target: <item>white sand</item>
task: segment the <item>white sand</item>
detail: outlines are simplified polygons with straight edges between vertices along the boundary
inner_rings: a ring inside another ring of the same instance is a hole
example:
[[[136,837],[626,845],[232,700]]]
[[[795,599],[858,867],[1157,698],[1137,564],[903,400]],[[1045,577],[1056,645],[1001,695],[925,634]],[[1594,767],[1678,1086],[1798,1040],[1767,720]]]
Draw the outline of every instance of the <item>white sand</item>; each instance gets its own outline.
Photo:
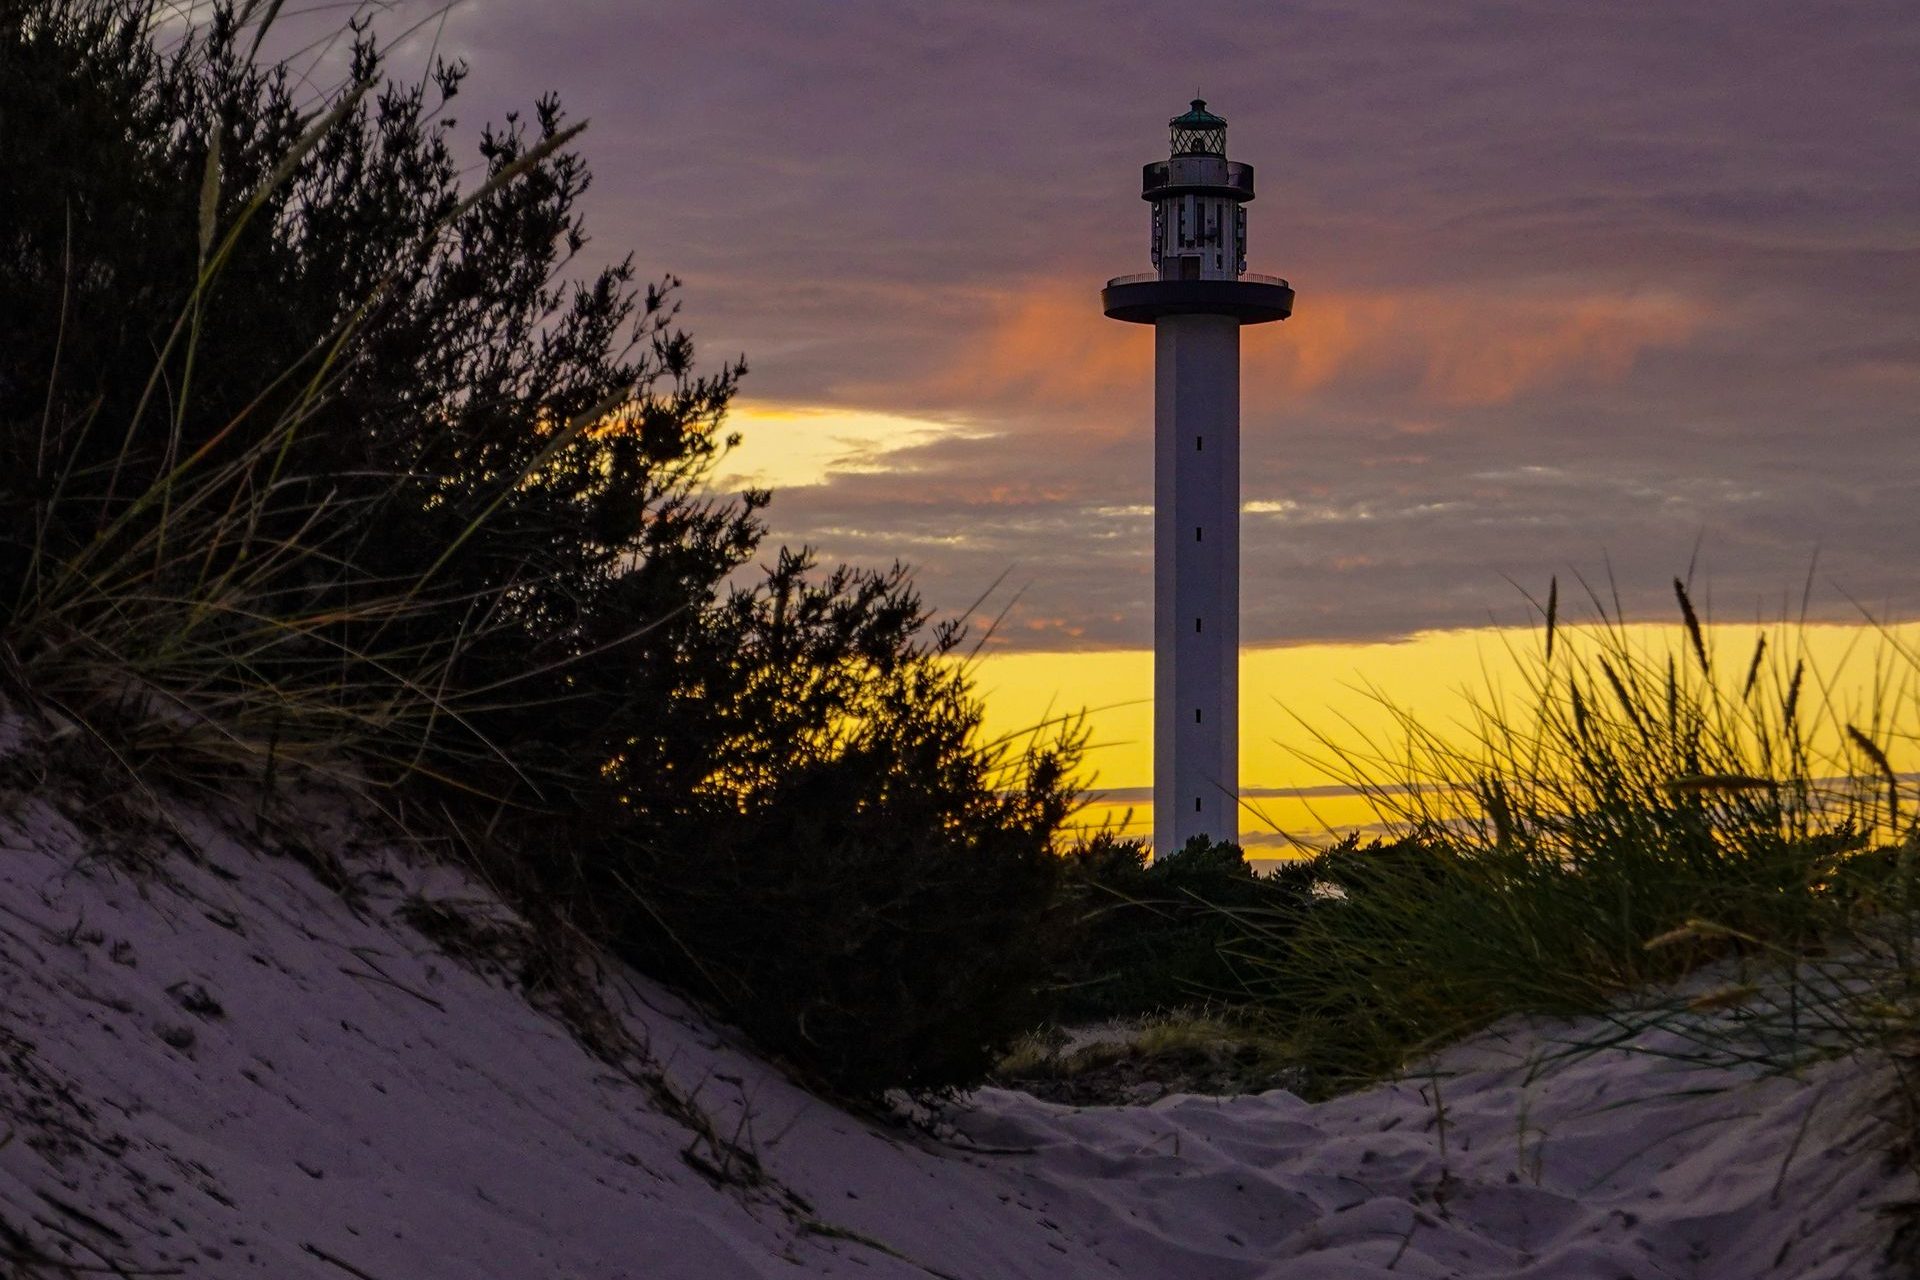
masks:
[[[1684,1068],[1654,1052],[1554,1056],[1582,1028],[1482,1037],[1443,1056],[1438,1120],[1431,1081],[1384,1086],[1315,1106],[1282,1092],[1223,1100],[1176,1095],[1148,1107],[1075,1110],[989,1089],[954,1110],[946,1142],[872,1125],[807,1096],[650,983],[614,969],[604,983],[658,1063],[767,1165],[777,1184],[750,1191],[715,1186],[681,1156],[700,1144],[626,1075],[582,1051],[566,1030],[501,982],[448,958],[394,914],[411,893],[497,915],[502,909],[463,877],[331,835],[365,896],[356,910],[293,860],[264,853],[204,812],[179,815],[194,860],[145,834],[165,880],[131,876],[42,798],[13,793],[0,813],[0,1111],[11,1131],[0,1164],[0,1246],[33,1245],[92,1269],[280,1280],[415,1280],[795,1277],[1287,1277],[1690,1277],[1872,1277],[1887,1226],[1875,1211],[1917,1190],[1882,1164],[1864,1105],[1877,1080],[1869,1065],[1836,1062],[1798,1082]]]

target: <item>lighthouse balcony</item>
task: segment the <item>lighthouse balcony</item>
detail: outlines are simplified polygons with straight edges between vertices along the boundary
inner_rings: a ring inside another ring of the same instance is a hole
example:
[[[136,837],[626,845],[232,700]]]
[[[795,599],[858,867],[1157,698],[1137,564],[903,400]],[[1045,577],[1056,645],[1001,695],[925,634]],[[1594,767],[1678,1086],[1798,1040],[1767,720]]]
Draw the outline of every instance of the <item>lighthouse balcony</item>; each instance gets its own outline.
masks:
[[[1164,279],[1156,273],[1124,276],[1110,280],[1102,292],[1103,310],[1108,317],[1128,322],[1149,324],[1166,315],[1232,315],[1244,325],[1284,320],[1291,314],[1295,293],[1285,279],[1247,272],[1236,279]]]
[[[1160,281],[1164,278],[1157,272],[1124,275],[1110,279],[1105,286],[1109,289],[1118,286],[1133,285]],[[1235,280],[1222,283],[1246,283],[1286,287],[1290,285],[1286,279],[1270,275],[1248,272],[1240,274]]]
[[[1193,182],[1188,174],[1176,174],[1174,162],[1164,160],[1146,163],[1143,167],[1142,182],[1142,199],[1153,200],[1188,194],[1220,196],[1242,202],[1254,199],[1254,167],[1248,163],[1213,160],[1213,168],[1224,164],[1224,181]]]

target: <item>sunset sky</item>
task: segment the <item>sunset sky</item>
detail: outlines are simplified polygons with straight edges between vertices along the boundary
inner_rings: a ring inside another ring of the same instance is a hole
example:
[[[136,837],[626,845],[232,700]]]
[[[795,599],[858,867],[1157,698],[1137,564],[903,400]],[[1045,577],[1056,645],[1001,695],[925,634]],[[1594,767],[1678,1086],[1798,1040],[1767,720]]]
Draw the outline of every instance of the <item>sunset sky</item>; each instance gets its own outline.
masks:
[[[685,321],[710,360],[746,353],[752,369],[733,423],[746,439],[722,477],[772,484],[774,536],[862,564],[908,561],[931,604],[960,611],[1005,574],[990,614],[1019,591],[981,672],[999,726],[1076,705],[1143,704],[1151,628],[1151,333],[1101,317],[1097,291],[1107,277],[1149,268],[1138,166],[1166,154],[1165,120],[1197,92],[1230,121],[1229,153],[1258,167],[1249,266],[1294,282],[1295,317],[1244,335],[1245,785],[1297,785],[1270,748],[1290,732],[1275,699],[1308,716],[1339,701],[1342,679],[1413,697],[1465,682],[1483,645],[1447,632],[1528,621],[1519,586],[1542,594],[1551,575],[1613,576],[1630,615],[1670,619],[1672,579],[1699,549],[1698,591],[1727,622],[1794,612],[1817,548],[1814,617],[1911,616],[1920,604],[1920,164],[1920,9],[1898,2],[1439,3],[1435,0],[904,4],[874,0],[470,0],[408,39],[468,59],[475,73],[457,113],[470,126],[554,90],[588,129],[590,260],[633,254],[642,272],[680,275]],[[1100,781],[1125,795],[1148,782],[1144,710],[1101,721]],[[429,12],[410,0],[384,26]]]

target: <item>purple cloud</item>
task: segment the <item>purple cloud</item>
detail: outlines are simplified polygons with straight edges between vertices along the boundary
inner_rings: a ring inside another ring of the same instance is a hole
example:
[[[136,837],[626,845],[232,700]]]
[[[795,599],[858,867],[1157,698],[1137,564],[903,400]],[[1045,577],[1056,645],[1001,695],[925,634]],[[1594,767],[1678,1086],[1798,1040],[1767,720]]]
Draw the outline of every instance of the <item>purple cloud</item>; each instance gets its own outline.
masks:
[[[1145,216],[1137,168],[1164,148],[1163,121],[1198,88],[1231,122],[1230,149],[1259,168],[1250,265],[1292,278],[1301,294],[1295,319],[1247,339],[1245,629],[1248,642],[1380,637],[1481,621],[1518,603],[1502,576],[1533,583],[1611,555],[1633,610],[1666,616],[1666,582],[1702,537],[1718,604],[1733,618],[1796,589],[1816,545],[1827,576],[1862,600],[1914,610],[1920,382],[1920,21],[1910,4],[1429,3],[1226,3],[1169,11],[1161,4],[711,0],[631,5],[587,1],[532,6],[474,3],[452,14],[444,44],[476,65],[462,118],[492,117],[551,88],[593,124],[584,144],[599,178],[587,205],[595,250],[684,276],[686,317],[706,352],[751,358],[750,397],[968,421],[974,431],[887,455],[895,470],[842,475],[776,496],[776,533],[842,559],[913,562],[931,600],[960,607],[1005,569],[1033,587],[1005,634],[1012,645],[1145,645],[1149,626],[1150,345],[1097,316],[1103,278],[1145,268]]]

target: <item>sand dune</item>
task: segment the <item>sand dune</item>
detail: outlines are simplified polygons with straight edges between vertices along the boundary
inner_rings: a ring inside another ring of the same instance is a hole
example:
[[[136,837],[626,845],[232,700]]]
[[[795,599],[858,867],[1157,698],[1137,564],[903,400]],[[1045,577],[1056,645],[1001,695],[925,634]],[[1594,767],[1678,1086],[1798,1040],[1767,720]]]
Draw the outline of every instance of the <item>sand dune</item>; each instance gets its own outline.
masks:
[[[512,915],[467,878],[364,839],[338,802],[311,801],[297,822],[313,844],[338,854],[350,899],[249,831],[250,817],[184,808],[146,831],[115,830],[113,812],[15,791],[0,825],[0,1093],[11,1138],[0,1149],[0,1242],[13,1255],[64,1258],[86,1271],[311,1280],[860,1276],[1232,1278],[1437,1277],[1866,1277],[1880,1273],[1884,1207],[1917,1191],[1876,1157],[1871,1064],[1835,1061],[1796,1081],[1680,1065],[1656,1032],[1609,1052],[1569,1052],[1583,1027],[1506,1028],[1450,1050],[1425,1075],[1312,1106],[1285,1092],[1221,1099],[1176,1095],[1146,1107],[1070,1109],[1004,1090],[982,1090],[914,1127],[872,1123],[807,1095],[663,990],[613,966],[598,981],[624,1028],[652,1061],[604,1062],[486,965],[452,957],[415,927],[424,902],[511,930]],[[710,1176],[731,1158],[666,1111],[648,1073],[658,1070],[766,1169],[756,1187]],[[155,868],[128,871],[129,845]]]

